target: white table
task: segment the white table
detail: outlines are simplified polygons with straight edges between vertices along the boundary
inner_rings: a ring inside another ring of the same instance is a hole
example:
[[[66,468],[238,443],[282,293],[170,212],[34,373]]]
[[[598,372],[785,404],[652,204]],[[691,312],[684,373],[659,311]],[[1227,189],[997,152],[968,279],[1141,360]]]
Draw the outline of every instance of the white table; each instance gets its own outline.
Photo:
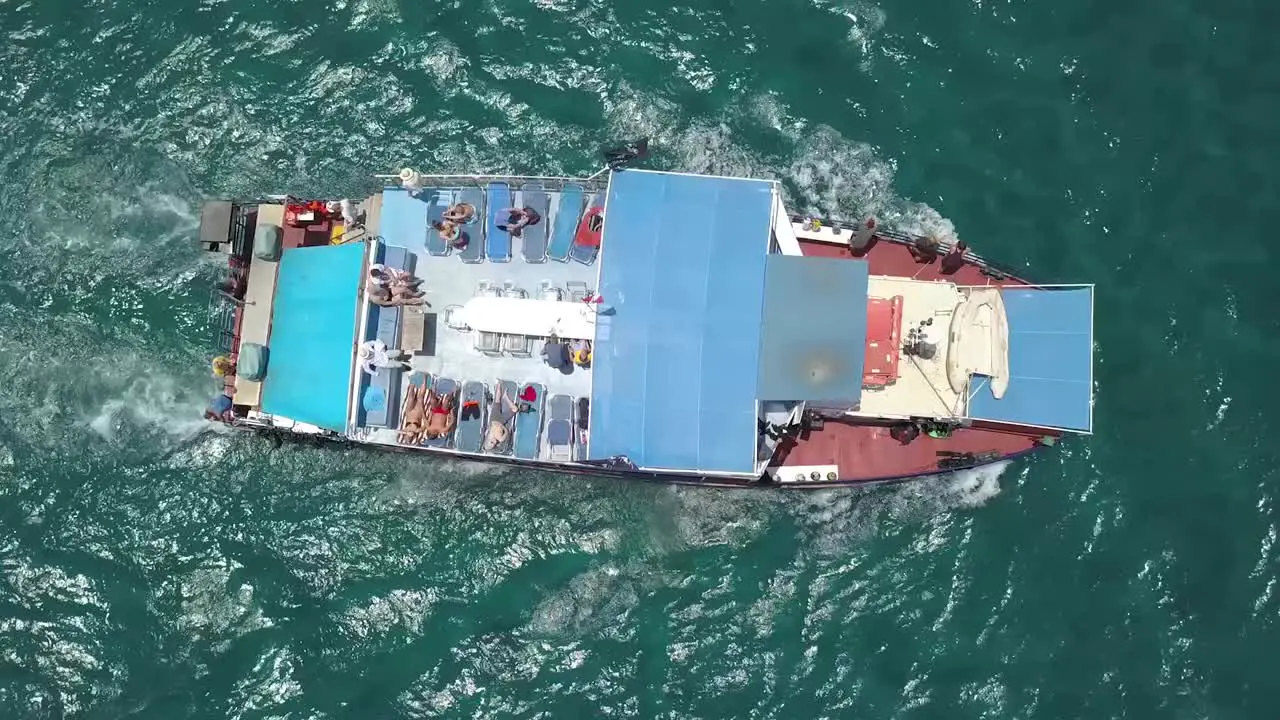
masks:
[[[482,296],[473,298],[464,304],[460,313],[462,322],[473,330],[493,333],[545,337],[553,335],[560,338],[594,340],[596,311],[585,303],[548,300]]]

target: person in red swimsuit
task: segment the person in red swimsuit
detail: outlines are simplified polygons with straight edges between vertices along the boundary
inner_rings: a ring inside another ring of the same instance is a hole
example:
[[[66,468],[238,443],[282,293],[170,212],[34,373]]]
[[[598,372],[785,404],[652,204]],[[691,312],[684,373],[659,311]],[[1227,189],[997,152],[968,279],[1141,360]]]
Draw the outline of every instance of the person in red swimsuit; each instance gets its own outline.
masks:
[[[457,394],[456,390],[443,396],[438,395],[434,390],[428,390],[424,401],[427,412],[427,420],[424,434],[427,439],[436,439],[448,436],[452,431],[456,423],[455,403]]]

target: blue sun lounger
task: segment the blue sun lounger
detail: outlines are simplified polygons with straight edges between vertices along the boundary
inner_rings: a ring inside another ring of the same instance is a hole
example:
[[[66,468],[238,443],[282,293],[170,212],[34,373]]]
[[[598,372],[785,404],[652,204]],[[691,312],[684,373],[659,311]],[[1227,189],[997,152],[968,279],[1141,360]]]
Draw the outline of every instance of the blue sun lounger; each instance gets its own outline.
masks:
[[[487,391],[484,384],[478,381],[468,381],[463,384],[459,405],[459,418],[455,435],[455,448],[462,451],[477,453],[481,451],[485,426],[485,418],[487,407]]]
[[[507,220],[506,216],[498,217],[505,210],[512,207],[511,191],[507,184],[499,182],[489,184],[487,192],[488,206],[486,215],[485,236],[485,242],[486,252],[491,262],[509,262],[511,258],[511,239],[508,232],[498,227],[500,223],[505,225]]]
[[[425,200],[428,204],[427,223],[425,230],[425,244],[428,254],[434,256],[448,256],[452,249],[450,245],[430,223],[442,220],[444,212],[449,206],[449,200],[446,192],[436,191],[428,191],[431,195]]]
[[[449,378],[441,377],[430,378],[430,385],[439,396],[445,396],[457,390],[458,386],[457,382]],[[455,430],[443,437],[434,439],[428,438],[424,439],[423,444],[431,447],[440,448],[447,448],[451,445],[454,433],[456,433],[456,424]],[[457,403],[455,398],[454,414],[456,418],[457,408]]]
[[[541,184],[530,182],[522,186],[522,205],[535,211],[540,220],[523,228],[520,236],[522,241],[522,255],[527,263],[544,263],[547,255],[549,212],[549,197]]]
[[[560,195],[547,254],[549,258],[562,262],[568,261],[569,254],[584,207],[584,189],[576,185],[566,185]]]
[[[569,395],[559,394],[549,398],[547,407],[548,419],[546,430],[547,435],[548,459],[554,461],[566,462],[573,459],[573,400]]]
[[[494,449],[485,449],[487,453],[507,456],[511,456],[513,447],[512,438],[514,434],[514,423],[516,412],[499,403],[500,397],[504,388],[506,396],[514,406],[518,406],[517,388],[515,382],[508,380],[500,380],[496,383],[490,404],[488,417],[491,423],[494,420],[505,420],[508,427],[508,440]],[[487,432],[488,422],[485,427]]]
[[[526,388],[532,388],[536,394],[536,398],[533,402],[524,401],[532,408],[528,411],[518,413],[516,420],[515,447],[515,457],[526,459],[537,459],[540,442],[542,421],[545,398],[545,389],[541,384],[531,383],[524,386],[521,390],[522,395]]]

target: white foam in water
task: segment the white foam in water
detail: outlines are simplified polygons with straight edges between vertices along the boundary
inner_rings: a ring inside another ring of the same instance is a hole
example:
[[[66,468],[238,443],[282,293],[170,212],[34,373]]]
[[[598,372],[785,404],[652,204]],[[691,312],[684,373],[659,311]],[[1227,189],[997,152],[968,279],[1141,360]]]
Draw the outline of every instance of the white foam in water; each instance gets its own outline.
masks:
[[[179,384],[173,377],[153,374],[134,378],[126,383],[118,392],[101,403],[93,414],[85,420],[86,424],[106,440],[113,441],[124,428],[130,425],[160,431],[176,439],[188,439],[215,426],[202,418],[206,399],[196,390]]]
[[[792,513],[799,524],[815,533],[815,544],[819,550],[830,552],[846,551],[852,545],[883,533],[887,528],[885,524],[919,523],[942,514],[984,506],[1002,491],[999,479],[1011,463],[1004,461],[987,466],[921,478],[886,487],[871,488],[867,490],[841,489],[801,493],[800,499],[792,508]]]
[[[662,98],[640,94],[623,85],[604,98],[605,114],[617,137],[649,136],[660,157],[655,166],[677,171],[743,177],[773,178],[781,181],[790,210],[849,222],[874,213],[888,226],[907,233],[934,234],[944,239],[956,236],[953,224],[928,205],[900,198],[892,189],[897,163],[880,157],[870,144],[850,140],[828,126],[810,126],[801,118],[791,116],[786,105],[773,96],[754,96],[740,105],[728,107],[725,122],[685,121],[680,116],[678,107]],[[789,147],[784,158],[757,157],[735,138],[731,123],[747,121],[779,133]],[[674,154],[674,160],[661,157]]]

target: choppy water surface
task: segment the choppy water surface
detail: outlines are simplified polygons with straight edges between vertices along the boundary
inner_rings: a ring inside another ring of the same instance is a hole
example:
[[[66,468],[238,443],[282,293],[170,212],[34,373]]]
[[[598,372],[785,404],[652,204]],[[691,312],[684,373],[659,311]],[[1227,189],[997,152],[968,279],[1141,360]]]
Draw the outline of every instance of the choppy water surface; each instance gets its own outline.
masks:
[[[1262,3],[1047,3],[704,0],[677,5],[603,0],[64,2],[0,1],[0,180],[8,220],[0,260],[0,717],[266,718],[525,717],[1278,718],[1277,631],[1276,318],[1271,278],[1277,190],[1276,11]],[[210,431],[197,417],[208,394],[206,291],[217,269],[192,243],[204,196],[279,192],[353,194],[370,188],[369,174],[410,163],[425,169],[590,173],[598,145],[639,134],[654,136],[657,168],[780,178],[797,207],[849,216],[872,210],[900,227],[960,233],[977,249],[1048,282],[1098,282],[1096,435],[1026,462],[875,492],[707,492],[295,447]]]

